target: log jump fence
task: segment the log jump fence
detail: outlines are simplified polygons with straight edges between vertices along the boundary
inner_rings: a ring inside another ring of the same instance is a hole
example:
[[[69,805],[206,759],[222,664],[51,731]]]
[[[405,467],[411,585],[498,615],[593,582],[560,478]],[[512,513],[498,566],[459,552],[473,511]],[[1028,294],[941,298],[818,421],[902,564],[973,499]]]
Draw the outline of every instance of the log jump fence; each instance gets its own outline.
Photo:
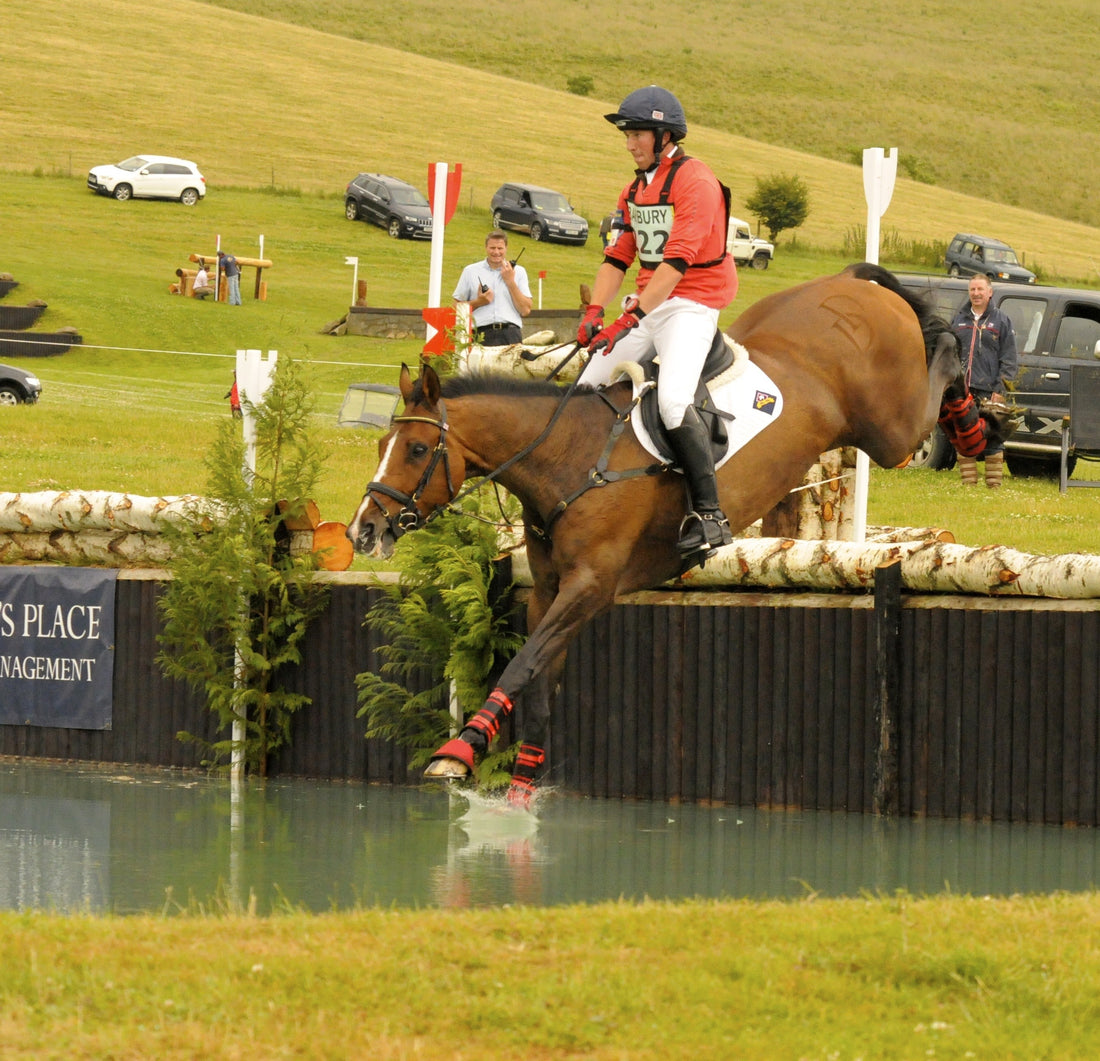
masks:
[[[1100,825],[1100,617],[1091,556],[1067,575],[1077,599],[1025,595],[1041,566],[1008,551],[976,550],[979,592],[963,592],[959,546],[931,535],[925,542],[848,543],[746,538],[730,547],[732,580],[724,589],[693,581],[628,596],[589,624],[569,653],[548,749],[549,784],[584,795],[989,820]],[[118,494],[102,513],[113,528],[96,532],[111,539],[96,562],[118,566],[113,721],[108,731],[0,725],[0,755],[198,767],[202,752],[175,739],[182,729],[213,740],[215,719],[190,689],[166,679],[156,666],[157,602],[164,575],[155,548],[120,545],[120,536],[153,535]],[[401,748],[365,738],[357,710],[355,674],[378,668],[380,643],[362,618],[379,598],[378,575],[334,570],[317,574],[331,588],[328,607],[307,633],[303,663],[289,674],[290,686],[313,700],[294,719],[291,743],[270,763],[269,774],[416,784]],[[83,535],[66,526],[104,500],[76,494],[45,504],[49,529],[27,525],[27,495],[0,495],[0,563],[13,559],[11,542],[41,541],[74,542]],[[790,577],[799,550],[825,573],[827,593]],[[516,578],[522,602],[524,556],[520,551],[502,561]],[[1066,557],[1040,559],[1066,573]]]

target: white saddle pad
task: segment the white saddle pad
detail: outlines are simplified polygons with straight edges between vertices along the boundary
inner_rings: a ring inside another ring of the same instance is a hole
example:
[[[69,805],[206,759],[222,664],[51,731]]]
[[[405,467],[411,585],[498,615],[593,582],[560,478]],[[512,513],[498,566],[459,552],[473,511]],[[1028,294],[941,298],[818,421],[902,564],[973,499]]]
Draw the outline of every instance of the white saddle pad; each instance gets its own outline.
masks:
[[[724,420],[728,436],[726,452],[715,462],[719,468],[735,453],[768,426],[779,418],[783,409],[783,397],[777,385],[750,359],[745,348],[727,339],[735,352],[734,364],[710,383],[710,391],[718,408],[733,415],[734,420]],[[649,454],[659,459],[667,459],[660,453],[637,410],[631,417],[631,424],[638,441]],[[633,383],[635,398],[647,387],[639,365],[624,366],[620,369]]]

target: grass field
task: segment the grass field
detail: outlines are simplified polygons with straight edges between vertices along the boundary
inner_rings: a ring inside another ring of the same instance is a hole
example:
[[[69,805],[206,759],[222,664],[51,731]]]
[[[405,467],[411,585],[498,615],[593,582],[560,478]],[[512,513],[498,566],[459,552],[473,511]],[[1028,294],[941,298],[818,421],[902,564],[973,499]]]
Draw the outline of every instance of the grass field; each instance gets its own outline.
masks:
[[[843,901],[643,903],[540,909],[522,907],[472,911],[373,911],[319,916],[66,917],[0,912],[0,1052],[6,1059],[87,1058],[133,1059],[266,1058],[492,1061],[672,1061],[914,1061],[931,1058],[992,1061],[1092,1061],[1100,1047],[1098,937],[1100,902],[1096,895],[1003,899],[895,896]]]
[[[656,81],[678,92],[693,123],[840,162],[856,162],[865,146],[899,147],[901,172],[943,188],[1100,226],[1100,207],[1091,178],[1100,145],[1100,110],[1092,67],[1100,32],[1090,0],[1064,0],[1038,9],[1026,0],[1004,0],[993,17],[963,18],[957,6],[940,0],[899,8],[888,0],[818,4],[789,0],[731,5],[705,0],[679,5],[671,18],[666,5],[648,0],[632,5],[628,21],[615,0],[559,1],[501,9],[494,3],[473,2],[452,10],[434,0],[410,0],[400,5],[368,5],[359,0],[265,0],[261,14],[366,43],[407,49],[425,56],[556,90],[587,78],[592,98],[613,105],[638,86]],[[207,0],[221,7],[247,12],[258,10],[253,0]],[[530,115],[536,131],[557,122]],[[488,100],[463,114],[480,115]],[[431,26],[434,32],[412,32],[415,25]]]

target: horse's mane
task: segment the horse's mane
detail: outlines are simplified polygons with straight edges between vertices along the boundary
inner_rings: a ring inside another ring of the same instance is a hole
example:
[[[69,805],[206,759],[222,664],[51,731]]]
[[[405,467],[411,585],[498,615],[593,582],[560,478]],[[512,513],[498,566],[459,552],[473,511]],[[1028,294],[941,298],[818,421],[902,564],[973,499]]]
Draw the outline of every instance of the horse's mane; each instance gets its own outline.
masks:
[[[889,290],[904,300],[910,307],[918,319],[929,358],[941,334],[950,331],[950,324],[937,314],[930,300],[904,287],[894,274],[879,265],[867,262],[863,262],[848,267],[845,271],[856,278],[871,281]]]
[[[478,371],[451,376],[441,382],[441,393],[443,398],[448,399],[483,395],[519,398],[528,397],[552,397],[560,399],[567,388],[552,381],[540,380],[526,380],[488,371]],[[586,385],[576,388],[575,393],[591,392],[592,387]],[[414,401],[423,395],[417,393],[422,384],[417,380]]]

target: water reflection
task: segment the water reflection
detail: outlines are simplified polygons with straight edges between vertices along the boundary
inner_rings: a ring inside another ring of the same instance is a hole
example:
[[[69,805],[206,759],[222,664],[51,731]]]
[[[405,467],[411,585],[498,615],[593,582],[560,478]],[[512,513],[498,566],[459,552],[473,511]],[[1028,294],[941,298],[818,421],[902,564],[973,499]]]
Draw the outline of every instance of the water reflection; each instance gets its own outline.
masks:
[[[496,801],[468,798],[434,788],[398,788],[291,780],[233,786],[228,780],[168,772],[5,761],[0,764],[0,907],[133,912],[186,907],[276,909],[282,905],[318,911],[362,905],[462,907],[505,903],[543,905],[620,899],[708,897],[793,898],[812,892],[832,896],[882,892],[1002,894],[1092,889],[1100,882],[1100,831],[1039,826],[923,821],[884,822],[858,815],[704,807],[585,799],[553,794],[543,798],[536,817],[511,811]]]

